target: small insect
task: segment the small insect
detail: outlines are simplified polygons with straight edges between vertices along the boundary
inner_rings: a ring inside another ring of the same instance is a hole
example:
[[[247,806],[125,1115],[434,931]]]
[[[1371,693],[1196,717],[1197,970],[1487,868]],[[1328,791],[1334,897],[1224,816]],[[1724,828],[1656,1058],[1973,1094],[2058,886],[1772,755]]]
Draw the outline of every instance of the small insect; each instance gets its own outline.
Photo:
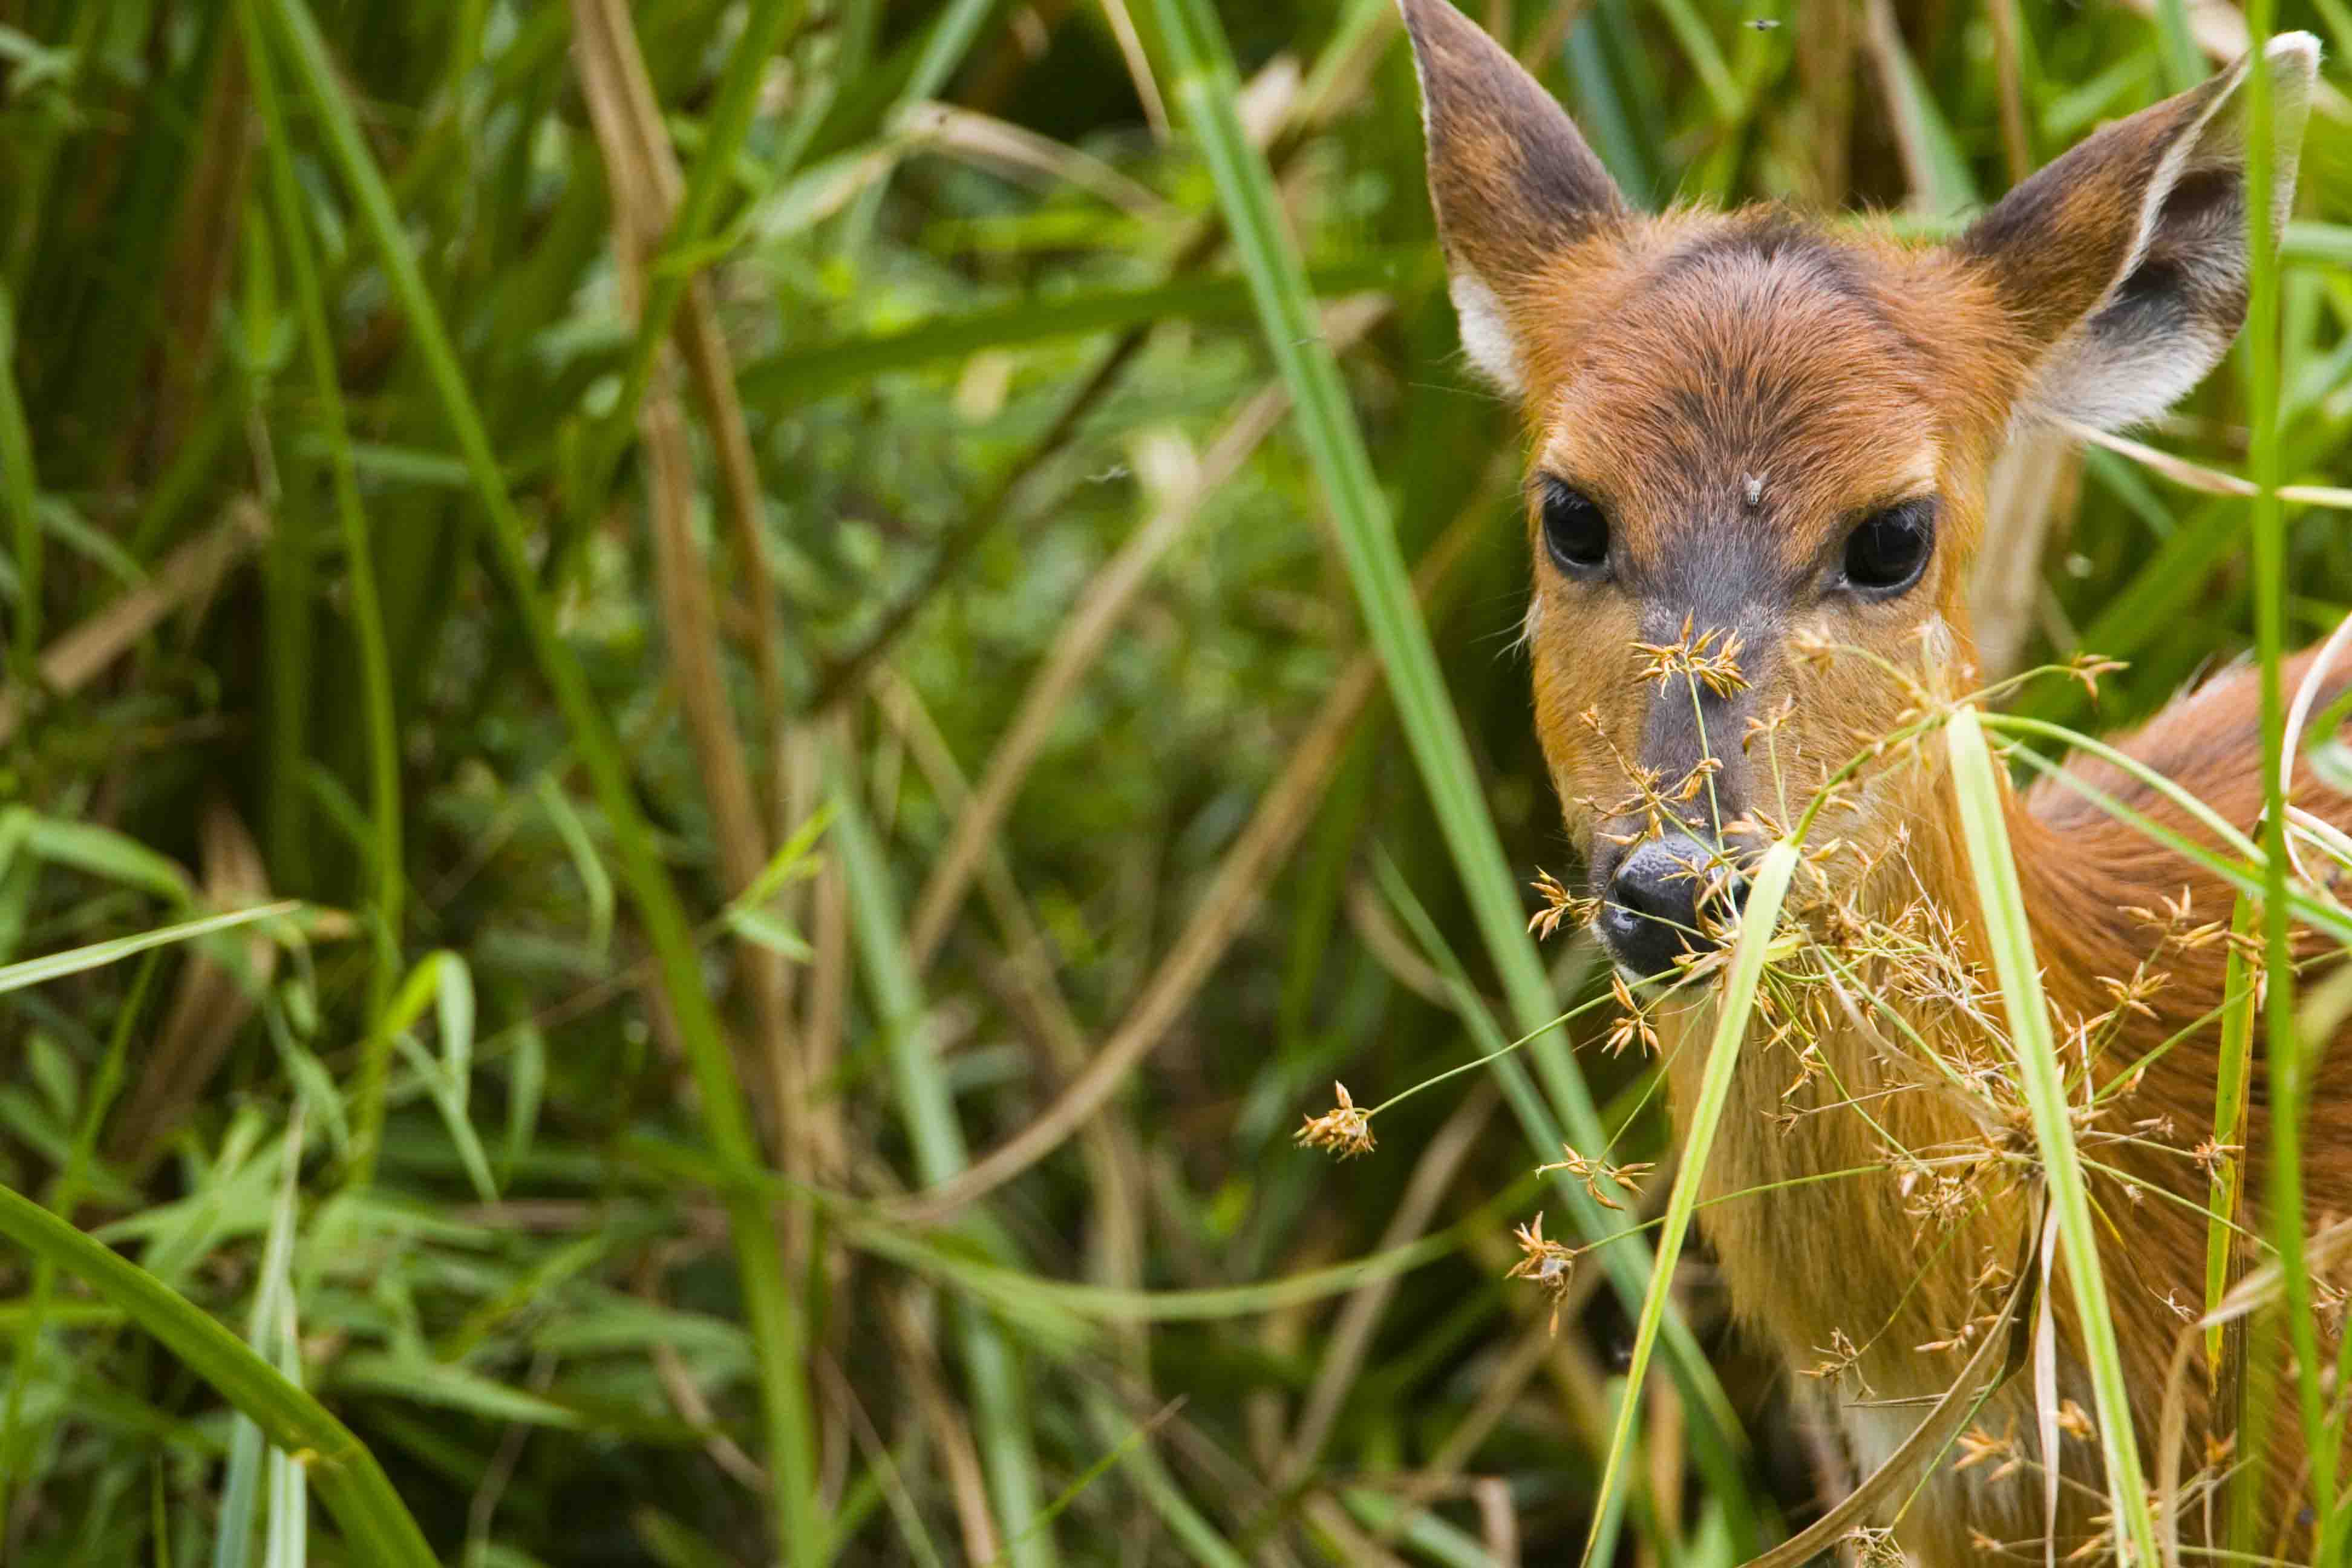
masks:
[[[1757,17],[1747,20],[1746,26],[1759,32],[1767,32],[1780,27],[1782,24],[1778,18]]]

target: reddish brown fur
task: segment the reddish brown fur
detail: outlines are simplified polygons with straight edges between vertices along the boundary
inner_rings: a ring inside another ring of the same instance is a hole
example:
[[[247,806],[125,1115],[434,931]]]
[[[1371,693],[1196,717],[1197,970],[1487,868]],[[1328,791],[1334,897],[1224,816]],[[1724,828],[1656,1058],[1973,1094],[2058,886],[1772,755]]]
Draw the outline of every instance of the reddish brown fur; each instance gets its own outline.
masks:
[[[1629,804],[1628,762],[1669,789],[1704,755],[1732,815],[1780,832],[1856,748],[1895,726],[1921,692],[1949,700],[1976,685],[1965,594],[1969,561],[1987,535],[1987,477],[2021,409],[2115,406],[2095,356],[2177,342],[2191,373],[2210,363],[2242,313],[2242,279],[2213,254],[2237,196],[2226,152],[2201,140],[2232,76],[2114,126],[2049,167],[1949,247],[1817,226],[1779,212],[1629,214],[1564,115],[1444,0],[1403,0],[1428,103],[1433,190],[1473,353],[1518,393],[1529,437],[1529,528],[1537,565],[1529,623],[1537,727],[1572,832],[1604,862],[1643,819]],[[2014,1260],[2029,1206],[2018,1161],[1989,1157],[1955,1212],[1923,1225],[1919,1184],[1935,1173],[1890,1168],[1888,1141],[1925,1157],[2031,1142],[1943,1087],[1857,1018],[1824,1032],[1808,1078],[1790,1046],[1748,1051],[1705,1178],[1707,1199],[1867,1165],[1874,1173],[1732,1198],[1706,1226],[1740,1315],[1804,1368],[1842,1335],[1863,1348],[1839,1394],[1912,1400],[1943,1392],[1966,1351],[1923,1352],[1986,1313],[1985,1266]],[[2206,1173],[2186,1154],[2211,1125],[2223,952],[2217,943],[2164,956],[2169,983],[2124,1020],[2099,1060],[2103,1083],[2184,1030],[2098,1125],[2167,1118],[2171,1149],[2103,1143],[2095,1198],[2115,1224],[2103,1256],[2143,1446],[2182,1323],[2177,1308],[2204,1300]],[[2008,817],[2052,1004],[2062,1027],[2105,1011],[2156,939],[2129,913],[2187,894],[2194,921],[2228,921],[2231,889],[2049,780],[2011,802]],[[1868,771],[1817,823],[1812,841],[1845,840],[1852,880],[1828,892],[1850,910],[1888,920],[1925,893],[1963,963],[1985,954],[1940,745],[1926,745]],[[2256,820],[2262,796],[2254,674],[2242,669],[2209,682],[2121,744],[2242,826]],[[1922,1564],[1977,1563],[1976,1533],[2041,1553],[2042,1482],[2032,1463],[2005,1481],[1943,1467],[1897,1523],[1902,1544]],[[1931,494],[1939,505],[1937,547],[1919,585],[1882,602],[1816,587],[1857,520],[1889,503]],[[1706,709],[1704,734],[1675,739],[1657,706],[1696,697],[1640,678],[1636,643],[1675,641],[1685,616],[1701,630],[1738,631],[1748,689]],[[1608,516],[1612,553],[1606,581],[1578,580],[1546,558],[1538,475],[1580,489]],[[2310,1118],[2310,1212],[2352,1214],[2352,1098],[2322,1076]],[[2065,1443],[2062,1552],[2094,1535],[2105,1506],[2095,1444]],[[1662,1006],[1671,1101],[1692,1104],[1709,1005],[1703,998]],[[1928,998],[1907,1003],[1909,1026],[1964,1059],[1989,1047],[1966,1010]],[[1877,1413],[1849,1403],[1845,1423],[1862,1458],[1874,1464],[1917,1420],[1916,1405]],[[2072,771],[2195,839],[2206,837],[2174,806],[2099,763]],[[2016,1379],[1987,1414],[2038,1460],[2030,1381]],[[2062,1393],[2090,1408],[2064,1289],[2059,1289]],[[2308,809],[2352,826],[2352,805],[2299,779]],[[2266,1131],[2257,1087],[2249,1164],[2259,1172]],[[2205,1411],[2193,1409],[2190,1470],[2202,1464]]]

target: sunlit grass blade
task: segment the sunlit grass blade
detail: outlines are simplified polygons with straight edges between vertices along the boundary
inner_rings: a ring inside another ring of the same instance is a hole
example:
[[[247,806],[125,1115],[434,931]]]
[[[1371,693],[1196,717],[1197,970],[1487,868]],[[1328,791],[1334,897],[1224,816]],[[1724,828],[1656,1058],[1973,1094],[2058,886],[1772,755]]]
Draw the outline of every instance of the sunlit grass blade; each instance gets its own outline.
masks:
[[[2258,54],[2244,79],[2246,155],[2247,310],[2242,342],[2248,426],[2248,476],[2255,487],[2250,516],[2252,582],[2260,679],[2263,746],[2264,879],[2262,911],[2265,952],[2263,1018],[2267,1071],[2270,1159],[2264,1205],[2284,1278],[2288,1338],[2294,1359],[2311,1505],[2318,1522],[2318,1562],[2335,1561],[2345,1526],[2336,1509],[2337,1444],[2331,1432],[2314,1287],[2305,1262],[2304,1125],[2314,1064],[2304,1052],[2297,1019],[2289,902],[2284,662],[2286,657],[2287,524],[2279,491],[2284,469],[2278,405],[2281,386],[2281,303],[2273,205],[2279,164],[2276,89],[2268,56]],[[2267,48],[2274,16],[2274,0],[2249,0],[2245,23],[2255,51]]]
[[[2253,986],[2242,943],[2251,933],[2257,910],[2253,902],[2242,894],[2235,902],[2231,922],[2232,942],[2226,963],[2219,1067],[2211,1138],[2220,1154],[2208,1192],[2211,1217],[2208,1231],[2205,1309],[2209,1316],[2218,1311],[2231,1283],[2230,1259],[2238,1247],[2235,1232],[2244,1184],[2244,1145],[2254,1016]],[[2222,1324],[2208,1329],[2206,1347],[2209,1393],[2218,1394],[2224,1368]]]
[[[1222,26],[1207,0],[1155,0],[1172,68],[1162,74],[1210,168],[1234,246],[1250,282],[1265,340],[1292,395],[1297,427],[1329,511],[1360,615],[1384,668],[1399,721],[1515,1019],[1525,1031],[1544,1031],[1529,1052],[1567,1136],[1584,1148],[1602,1148],[1607,1142],[1588,1088],[1553,1020],[1557,1012],[1539,958],[1524,926],[1524,910],[1410,582],[1391,516],[1329,346],[1323,339],[1303,264],[1276,208],[1270,171],[1245,134],[1236,111],[1237,77]],[[1685,1331],[1670,1335],[1671,1359],[1692,1398],[1696,1442],[1713,1480],[1729,1500],[1744,1496],[1737,1458],[1741,1440],[1716,1414],[1727,1408],[1712,1371]],[[1632,1310],[1651,1284],[1647,1259],[1638,1246],[1610,1249],[1612,1285]],[[1571,1194],[1579,1231],[1592,1237],[1607,1229],[1597,1203]],[[1530,1120],[1526,1096],[1511,1100],[1538,1145],[1549,1149],[1551,1130]],[[1738,1532],[1745,1544],[1752,1531],[1744,1518]],[[1507,1095],[1516,1063],[1503,1069]]]
[[[1781,907],[1798,861],[1797,845],[1782,839],[1768,848],[1756,868],[1716,1005],[1717,1014],[1699,1091],[1689,1114],[1678,1171],[1656,1241],[1654,1268],[1641,1310],[1626,1374],[1628,1394],[1620,1405],[1602,1471],[1599,1496],[1606,1502],[1624,1482],[1623,1470],[1630,1454],[1639,1394],[1667,1306],[1674,1268],[1688,1228],[1717,1131],[1727,1100]],[[1596,1512],[1593,1531],[1587,1539],[1583,1561],[1591,1564],[1600,1538],[1600,1515]]]
[[[2095,1401],[2110,1503],[2119,1518],[2119,1531],[2144,1563],[2157,1562],[2156,1539],[2127,1389],[2097,1248],[2097,1236],[2017,871],[2008,838],[2005,792],[1975,710],[1963,708],[1949,721],[1947,742],[1971,873],[2051,1202],[2056,1211],[2064,1259]]]
[[[118,938],[0,967],[0,995],[65,976],[98,968],[140,953],[294,913],[302,907],[298,900],[284,900],[255,908],[181,922],[131,936]]]

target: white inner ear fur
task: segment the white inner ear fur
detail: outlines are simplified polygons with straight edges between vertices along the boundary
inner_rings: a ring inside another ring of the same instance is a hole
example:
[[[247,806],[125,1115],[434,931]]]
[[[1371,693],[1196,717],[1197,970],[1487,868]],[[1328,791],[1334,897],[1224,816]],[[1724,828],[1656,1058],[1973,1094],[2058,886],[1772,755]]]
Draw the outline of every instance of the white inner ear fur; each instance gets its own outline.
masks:
[[[1468,270],[1457,268],[1451,272],[1448,289],[1457,313],[1460,337],[1467,357],[1483,377],[1503,393],[1517,395],[1525,389],[1509,326],[1500,300],[1484,281]]]
[[[2183,130],[2161,160],[2143,198],[2136,240],[2106,298],[2052,350],[2019,412],[2021,418],[2078,423],[2105,431],[2158,417],[2201,380],[2228,350],[2237,325],[2194,310],[2182,311],[2163,329],[2116,330],[2101,318],[2126,279],[2141,266],[2157,240],[2164,205],[2185,176],[2209,168],[2242,166],[2245,139],[2243,84],[2250,65],[2242,59],[2200,121]],[[2273,231],[2281,231],[2292,209],[2304,130],[2317,68],[2319,40],[2299,31],[2273,38],[2264,54],[2273,86]],[[2229,290],[2242,286],[2247,265],[2238,213],[2218,215],[2230,232],[2174,231],[2171,248],[2196,288]]]
[[[1499,299],[1482,279],[1457,263],[1449,268],[1449,294],[1456,310],[1459,334],[1466,355],[1480,375],[1501,392],[1512,395],[1522,393],[1524,385],[1507,322]],[[1416,79],[1421,94],[1424,147],[1435,147],[1430,103],[1431,85],[1426,64],[1417,47],[1412,53]]]

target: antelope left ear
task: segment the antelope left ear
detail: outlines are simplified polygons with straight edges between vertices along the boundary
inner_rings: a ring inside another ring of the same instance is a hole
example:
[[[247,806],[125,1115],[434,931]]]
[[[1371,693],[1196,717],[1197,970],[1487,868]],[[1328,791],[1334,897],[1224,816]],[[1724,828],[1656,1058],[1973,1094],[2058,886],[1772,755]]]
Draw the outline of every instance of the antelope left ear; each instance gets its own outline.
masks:
[[[1524,390],[1517,310],[1529,303],[1530,284],[1549,259],[1597,231],[1625,221],[1629,209],[1612,180],[1563,110],[1517,62],[1448,0],[1398,0],[1410,37],[1424,104],[1429,182],[1465,351],[1485,376],[1507,392]]]
[[[2244,320],[2248,284],[2244,83],[2252,68],[2266,68],[2273,85],[2273,233],[2292,208],[2299,152],[2317,67],[2318,42],[2305,32],[2274,37],[2257,63],[2251,55],[2208,82],[2102,130],[2022,184],[1975,223],[1955,245],[1964,260],[1982,269],[2028,346],[2034,368],[2016,400],[2020,413],[2113,429],[2155,417],[2192,387],[2223,356]]]

